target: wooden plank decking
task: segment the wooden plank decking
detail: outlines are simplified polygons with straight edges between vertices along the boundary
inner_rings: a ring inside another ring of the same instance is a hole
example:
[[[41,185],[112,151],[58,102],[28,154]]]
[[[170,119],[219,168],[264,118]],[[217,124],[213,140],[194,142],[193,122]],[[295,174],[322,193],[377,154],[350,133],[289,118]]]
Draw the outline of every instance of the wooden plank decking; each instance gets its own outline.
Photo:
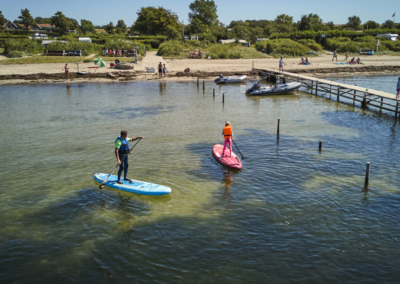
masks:
[[[301,82],[306,89],[311,89],[311,93],[314,94],[322,93],[337,96],[337,101],[340,101],[340,97],[341,97],[353,100],[353,106],[356,101],[361,102],[361,106],[371,106],[377,108],[381,111],[383,109],[394,113],[396,117],[399,112],[399,100],[396,99],[396,95],[384,92],[378,90],[368,89],[364,87],[350,85],[304,75],[287,72],[280,72],[275,70],[265,69],[252,69],[268,75],[268,79],[273,76],[278,79],[283,78],[288,80]]]

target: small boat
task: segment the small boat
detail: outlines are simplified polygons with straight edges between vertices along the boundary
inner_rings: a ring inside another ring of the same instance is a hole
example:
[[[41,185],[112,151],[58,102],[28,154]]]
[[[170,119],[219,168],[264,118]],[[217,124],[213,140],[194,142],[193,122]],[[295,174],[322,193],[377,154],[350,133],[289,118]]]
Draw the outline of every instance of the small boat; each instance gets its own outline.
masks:
[[[257,89],[253,89],[254,85],[251,89],[249,89],[245,92],[253,96],[272,95],[281,94],[293,91],[299,88],[302,84],[299,82],[289,82],[291,83],[282,84],[278,84],[274,86],[261,87]]]
[[[134,69],[134,66],[131,64],[124,62],[119,62],[119,63],[115,65],[115,68],[119,69],[123,69],[127,70],[130,69]]]
[[[220,78],[218,78],[214,81],[218,84],[233,83],[239,83],[244,82],[247,78],[247,76],[245,75],[236,76],[226,77],[222,76],[224,75],[219,75]]]

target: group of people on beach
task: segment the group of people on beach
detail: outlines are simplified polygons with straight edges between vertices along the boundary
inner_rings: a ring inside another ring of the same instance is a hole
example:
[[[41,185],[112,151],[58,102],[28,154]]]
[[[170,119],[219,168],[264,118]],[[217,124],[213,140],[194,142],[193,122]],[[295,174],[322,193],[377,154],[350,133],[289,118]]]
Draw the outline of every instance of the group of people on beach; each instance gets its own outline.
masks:
[[[358,57],[356,60],[354,56],[349,62],[348,60],[349,56],[349,52],[347,51],[345,54],[345,56],[344,61],[348,61],[349,64],[364,64],[360,61],[362,60]],[[338,60],[338,56],[337,51],[335,48],[333,55],[332,61],[334,61],[335,57],[337,62]]]
[[[159,62],[158,67],[159,79],[162,79],[164,74],[164,78],[166,78],[166,71],[167,73],[166,65],[164,64],[161,63],[163,62]]]
[[[123,46],[121,50],[119,49],[108,49],[106,46],[105,49],[103,51],[103,55],[114,55],[121,56],[125,55],[126,52]]]

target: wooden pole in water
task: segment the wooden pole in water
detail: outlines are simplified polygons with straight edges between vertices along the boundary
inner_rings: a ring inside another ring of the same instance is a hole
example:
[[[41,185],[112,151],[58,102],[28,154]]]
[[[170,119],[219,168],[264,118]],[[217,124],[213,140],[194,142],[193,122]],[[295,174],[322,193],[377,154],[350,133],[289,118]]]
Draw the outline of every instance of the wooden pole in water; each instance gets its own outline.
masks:
[[[398,106],[399,102],[397,100],[396,105],[395,117],[397,118],[398,110]]]
[[[277,136],[279,136],[280,130],[280,119],[278,119],[277,126]]]
[[[318,87],[318,81],[317,79],[316,84],[315,95],[317,95]]]
[[[205,81],[203,79],[203,92],[205,89]]]
[[[311,95],[313,93],[314,83],[313,79],[311,82],[312,82],[311,87]]]
[[[369,181],[370,171],[370,162],[367,162],[366,164],[366,168],[365,181],[365,185],[368,185]]]
[[[337,101],[339,101],[340,91],[340,85],[338,85],[337,97]]]
[[[215,89],[213,89],[213,97],[215,97]]]
[[[222,98],[222,102],[224,105],[224,92]]]
[[[197,77],[197,87],[199,87],[199,77]]]
[[[319,141],[319,151],[323,150],[322,149],[322,141]]]
[[[332,85],[330,85],[329,97],[331,98],[332,89]]]
[[[366,98],[367,94],[365,91],[364,94],[362,105],[365,106],[366,104]]]
[[[382,108],[383,104],[383,97],[381,97],[381,101],[380,108]]]

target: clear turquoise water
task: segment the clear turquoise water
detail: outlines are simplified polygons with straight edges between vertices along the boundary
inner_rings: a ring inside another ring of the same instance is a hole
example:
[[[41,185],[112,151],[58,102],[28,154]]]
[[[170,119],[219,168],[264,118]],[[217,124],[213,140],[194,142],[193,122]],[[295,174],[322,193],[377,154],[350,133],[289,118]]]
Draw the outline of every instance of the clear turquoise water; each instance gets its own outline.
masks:
[[[134,82],[113,84],[47,85],[0,86],[0,150],[2,161],[0,165],[0,283],[78,282],[83,283],[285,283],[293,282],[310,283],[332,282],[361,283],[398,282],[400,226],[399,217],[399,124],[390,116],[356,108],[299,91],[292,95],[271,97],[248,97],[244,95],[245,85],[216,86],[212,82],[206,83],[206,92],[197,89],[195,82]],[[128,130],[130,136],[142,135],[146,138],[136,146],[130,158],[129,177],[170,186],[173,193],[162,197],[146,197],[109,189],[99,190],[93,179],[93,173],[110,171],[116,165],[113,143],[122,128]],[[236,142],[245,158],[242,172],[232,173],[215,162],[211,155],[212,145],[222,142],[221,130],[226,119],[232,123]],[[368,188],[364,187],[365,162],[371,162],[371,181]],[[278,141],[276,135],[276,121],[281,118],[281,133]],[[317,152],[320,139],[323,143],[322,153]],[[221,93],[225,93],[225,105],[221,104]],[[212,97],[212,88],[216,88],[216,98]]]

